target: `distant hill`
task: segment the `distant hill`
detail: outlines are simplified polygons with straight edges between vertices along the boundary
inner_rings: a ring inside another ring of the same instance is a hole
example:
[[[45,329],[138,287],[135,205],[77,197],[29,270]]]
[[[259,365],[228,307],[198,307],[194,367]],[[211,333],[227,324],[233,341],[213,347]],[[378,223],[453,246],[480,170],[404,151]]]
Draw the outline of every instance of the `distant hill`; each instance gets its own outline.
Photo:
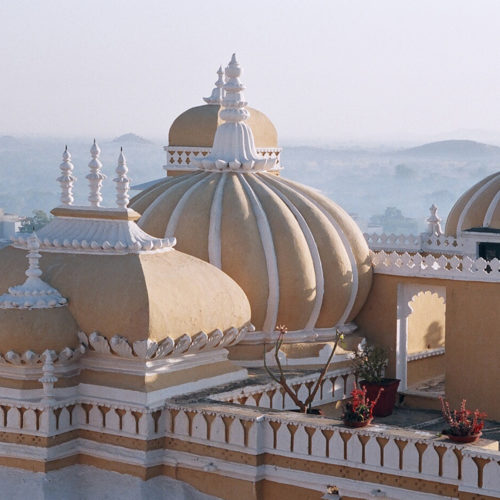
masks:
[[[119,143],[120,145],[133,144],[153,144],[152,142],[145,139],[135,134],[131,133],[127,133],[127,134],[122,135],[112,140],[111,142],[115,143]]]
[[[469,140],[446,140],[444,141],[434,142],[392,153],[392,155],[412,157],[429,158],[460,158],[462,159],[471,158],[500,156],[500,147]]]
[[[17,146],[19,141],[15,138],[11,136],[0,136],[0,147],[8,147]]]

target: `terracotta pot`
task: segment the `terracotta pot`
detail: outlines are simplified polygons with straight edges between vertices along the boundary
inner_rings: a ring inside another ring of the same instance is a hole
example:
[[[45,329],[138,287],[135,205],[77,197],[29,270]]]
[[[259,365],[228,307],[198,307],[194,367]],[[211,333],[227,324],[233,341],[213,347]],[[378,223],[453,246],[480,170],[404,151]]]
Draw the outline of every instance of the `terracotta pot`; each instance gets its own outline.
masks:
[[[344,425],[351,428],[358,428],[367,426],[372,422],[373,418],[363,421],[357,421],[343,420]]]
[[[360,386],[366,389],[368,398],[372,401],[376,398],[380,388],[384,389],[378,401],[373,410],[373,415],[379,417],[383,417],[391,415],[393,411],[398,388],[400,381],[399,379],[382,379],[381,383],[374,383],[364,380],[360,382]]]
[[[475,434],[464,436],[457,436],[449,434],[445,432],[443,433],[452,441],[456,443],[464,444],[476,442],[481,436],[482,432],[477,433],[479,434]]]

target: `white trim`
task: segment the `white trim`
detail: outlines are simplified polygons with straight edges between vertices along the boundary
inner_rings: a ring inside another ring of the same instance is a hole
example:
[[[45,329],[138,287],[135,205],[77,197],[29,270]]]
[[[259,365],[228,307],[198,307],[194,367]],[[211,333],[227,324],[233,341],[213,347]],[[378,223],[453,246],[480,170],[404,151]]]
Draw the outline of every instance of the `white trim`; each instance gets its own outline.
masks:
[[[188,176],[180,181],[171,183],[166,181],[174,179],[175,178],[170,178],[165,179],[166,182],[161,186],[157,186],[164,188],[161,192],[156,195],[154,199],[151,203],[144,211],[138,222],[141,227],[142,221],[147,219],[151,214],[155,212],[157,205],[163,202],[165,196],[169,189],[183,185],[193,181],[193,179],[196,181],[205,177],[202,172],[197,172],[197,176]],[[138,201],[142,199],[142,194],[141,196]]]
[[[204,177],[196,182],[185,191],[176,205],[169,219],[165,233],[165,237],[172,237],[176,230],[176,228],[185,206],[193,192],[197,189],[200,185],[205,184],[214,176],[212,175],[204,176]]]
[[[320,254],[314,236],[305,219],[300,212],[287,197],[276,188],[263,182],[258,176],[254,176],[254,180],[264,188],[269,190],[277,195],[285,204],[292,213],[297,221],[302,232],[306,240],[313,263],[316,285],[316,297],[314,305],[309,318],[304,328],[305,331],[314,329],[322,308],[324,293],[324,277]]]
[[[500,174],[497,174],[473,194],[466,204],[460,215],[457,225],[457,237],[463,230],[462,228],[464,220],[470,209],[472,205],[479,197],[482,193],[486,190],[495,182],[500,178]]]
[[[266,264],[268,276],[268,284],[269,290],[267,302],[267,308],[262,330],[266,332],[271,332],[275,330],[278,315],[280,291],[279,288],[279,275],[277,259],[272,233],[267,216],[258,198],[250,185],[244,175],[238,173],[237,176],[248,197],[257,221],[257,224],[266,260]]]
[[[438,348],[430,349],[410,354],[407,355],[407,361],[409,362],[427,358],[435,356],[440,356],[445,354],[445,349],[444,347],[440,347]]]
[[[224,188],[227,178],[226,174],[216,180],[218,181],[212,202],[210,213],[210,217],[208,237],[208,248],[209,262],[217,267],[221,269],[222,265],[221,258],[221,230],[222,208]]]
[[[493,215],[497,206],[500,201],[500,189],[495,195],[493,199],[488,207],[483,223],[484,228],[485,227],[489,227],[490,226]]]
[[[345,323],[350,315],[357,297],[359,286],[359,278],[357,264],[351,244],[340,226],[333,216],[318,202],[305,193],[298,191],[294,186],[283,179],[277,178],[275,180],[280,183],[295,191],[296,194],[303,197],[316,207],[319,211],[323,213],[338,233],[346,251],[351,265],[352,277],[352,286],[349,300],[345,310],[339,321],[340,324]]]

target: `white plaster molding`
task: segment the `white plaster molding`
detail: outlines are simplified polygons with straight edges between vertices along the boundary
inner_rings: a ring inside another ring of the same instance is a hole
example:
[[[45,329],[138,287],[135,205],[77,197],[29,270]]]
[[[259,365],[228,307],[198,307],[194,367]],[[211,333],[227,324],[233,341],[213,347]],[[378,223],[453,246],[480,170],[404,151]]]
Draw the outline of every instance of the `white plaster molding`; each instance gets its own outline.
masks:
[[[419,235],[406,235],[402,234],[398,235],[392,234],[364,233],[364,236],[371,250],[375,251],[398,252],[428,252],[449,255],[461,255],[464,251],[464,243],[461,238],[457,238],[440,234],[435,234],[423,233]]]
[[[203,159],[192,159],[194,166],[204,170],[250,172],[274,170],[277,162],[271,158],[259,155],[256,150],[252,130],[245,122],[250,115],[246,107],[247,103],[243,95],[244,85],[240,82],[241,68],[234,53],[225,71],[226,81],[224,85],[224,95],[220,117],[224,122],[218,126],[216,132],[211,153]]]
[[[500,172],[487,182],[473,194],[467,202],[459,217],[457,225],[457,234],[462,233],[464,229],[470,229],[468,228],[463,228],[464,221],[471,207],[477,199],[479,199],[483,192],[484,192],[493,184],[498,181],[500,177]]]
[[[224,97],[224,71],[221,65],[217,72],[218,78],[214,85],[216,87],[213,89],[210,97],[204,97],[203,100],[208,104],[221,105]]]
[[[208,239],[208,244],[209,262],[217,267],[221,269],[222,265],[221,256],[222,252],[221,247],[222,243],[221,238],[222,205],[224,188],[228,176],[223,176],[217,184],[210,211],[210,217]]]
[[[123,148],[120,148],[120,154],[118,160],[118,164],[116,170],[117,177],[113,180],[116,184],[116,190],[117,194],[116,199],[116,205],[122,209],[126,209],[129,199],[130,180],[127,175],[128,170],[125,157],[123,153]]]
[[[89,164],[90,173],[86,177],[89,182],[89,186],[90,190],[88,199],[91,207],[99,207],[102,200],[101,189],[103,181],[107,177],[101,171],[102,167],[102,163],[99,158],[101,151],[94,138],[94,141],[90,151],[92,158]]]
[[[320,254],[312,232],[309,227],[304,217],[291,201],[280,191],[271,185],[266,184],[257,176],[253,179],[266,191],[271,192],[278,196],[287,207],[293,214],[298,223],[307,243],[313,264],[315,275],[315,289],[316,293],[315,302],[309,318],[303,330],[312,330],[315,326],[321,311],[324,294],[324,277]]]
[[[144,232],[135,222],[127,220],[69,217],[57,216],[39,231],[40,247],[44,252],[69,253],[118,254],[164,252],[172,249],[176,242],[175,238],[156,238]],[[12,245],[17,248],[27,248],[27,237],[22,233],[17,233]],[[106,214],[106,209],[99,209],[102,213]],[[87,207],[74,207],[83,210]],[[112,212],[117,209],[107,209]]]
[[[71,162],[71,155],[66,145],[63,155],[63,162],[60,164],[61,176],[56,179],[61,184],[61,203],[68,206],[72,205],[74,200],[73,193],[73,186],[75,181],[77,180],[75,176],[72,175],[73,173],[74,166]]]
[[[199,172],[198,168],[193,165],[193,160],[202,159],[210,155],[212,148],[208,147],[178,146],[165,146],[163,148],[166,153],[166,163],[162,168],[167,171],[186,171]],[[256,150],[259,155],[270,159],[275,162],[275,166],[274,170],[281,170],[282,168],[280,164],[280,154],[283,148],[262,148],[256,147]]]
[[[272,233],[268,219],[259,199],[250,185],[244,175],[238,174],[238,178],[244,190],[248,197],[255,216],[266,260],[266,266],[268,277],[268,292],[266,313],[262,328],[264,332],[273,332],[277,324],[280,291],[279,282],[279,275],[276,251],[274,245]]]
[[[441,226],[441,218],[437,214],[438,207],[433,203],[430,208],[430,215],[427,219],[428,227],[428,234],[438,236],[444,235]]]
[[[184,209],[190,198],[195,190],[208,183],[212,179],[214,174],[210,175],[204,176],[188,188],[181,197],[177,203],[169,219],[165,232],[165,238],[173,237],[176,231],[177,225]]]
[[[324,215],[335,229],[342,242],[348,256],[351,267],[352,281],[351,290],[348,303],[338,323],[341,324],[345,323],[348,319],[357,297],[359,286],[359,274],[356,259],[350,242],[340,225],[334,217],[316,201],[311,197],[304,193],[300,193],[296,191],[296,195],[310,203]],[[288,181],[284,179],[278,178],[275,181],[292,189],[295,187]]]
[[[15,286],[9,287],[8,292],[0,296],[0,309],[46,309],[64,306],[67,304],[67,299],[61,296],[60,292],[41,279],[42,272],[39,266],[39,261],[42,255],[38,252],[40,248],[40,242],[35,232],[26,237],[26,245],[29,252],[27,255],[29,266],[25,273],[27,278],[23,284]]]
[[[422,277],[466,281],[500,282],[500,260],[494,259],[487,261],[483,258],[473,259],[467,256],[463,257],[454,256],[450,257],[443,255],[436,257],[429,255],[423,256],[419,253],[412,255],[407,253],[401,254],[394,252],[388,253],[381,251],[372,253],[372,262],[375,273],[401,276]]]
[[[191,336],[185,334],[175,339],[168,337],[158,343],[148,339],[136,341],[131,344],[125,337],[118,334],[109,339],[101,335],[97,332],[93,332],[88,335],[81,331],[78,333],[81,344],[91,350],[102,354],[140,360],[157,360],[169,357],[175,357],[232,346],[240,342],[248,332],[253,332],[254,326],[249,324],[239,329],[231,327],[223,332],[217,329],[210,333],[200,332]]]
[[[438,348],[430,349],[423,351],[418,352],[409,354],[407,356],[407,361],[409,362],[427,358],[435,356],[441,356],[445,354],[445,349],[444,347],[440,347]]]

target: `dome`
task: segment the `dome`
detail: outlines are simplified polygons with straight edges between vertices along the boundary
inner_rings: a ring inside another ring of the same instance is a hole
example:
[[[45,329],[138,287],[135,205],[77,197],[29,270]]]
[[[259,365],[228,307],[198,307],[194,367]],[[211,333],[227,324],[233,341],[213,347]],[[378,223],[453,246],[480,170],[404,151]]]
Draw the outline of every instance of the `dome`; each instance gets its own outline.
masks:
[[[59,308],[37,309],[0,309],[0,352],[5,355],[9,350],[21,354],[30,351],[40,355],[47,349],[59,352],[66,348],[75,349],[78,345],[78,327],[73,317],[67,307]]]
[[[473,229],[490,230],[500,230],[500,171],[487,177],[473,186],[460,197],[452,208],[448,216],[445,229],[446,236],[457,236],[460,232]]]
[[[188,109],[176,118],[172,124],[169,131],[169,146],[205,147],[211,148],[213,144],[215,135],[217,128],[222,122],[220,115],[221,105],[217,104],[207,104]],[[276,129],[270,119],[263,113],[252,108],[247,108],[250,113],[247,123],[252,129],[254,136],[256,148],[278,148],[278,138]]]
[[[364,303],[371,285],[371,268],[368,247],[358,226],[343,209],[313,189],[266,172],[223,172],[200,171],[161,181],[132,199],[130,207],[142,214],[138,224],[144,231],[157,237],[176,235],[179,250],[215,265],[234,279],[246,293],[252,307],[252,322],[257,330],[273,331],[277,323],[285,323],[289,330],[311,330],[315,328],[329,328],[348,322],[355,317]]]
[[[158,342],[168,337],[175,340],[185,334],[192,336],[202,331],[209,333],[217,329],[224,331],[232,327],[241,328],[250,321],[250,306],[244,293],[236,283],[218,269],[198,259],[174,250],[160,253],[145,253],[118,255],[80,254],[61,252],[45,252],[41,264],[45,280],[60,291],[68,300],[68,308],[80,328],[87,333],[96,331],[109,339],[118,333],[131,342],[147,339]],[[22,249],[7,247],[0,251],[0,291],[6,290],[11,283],[19,281],[24,271],[25,253]]]

